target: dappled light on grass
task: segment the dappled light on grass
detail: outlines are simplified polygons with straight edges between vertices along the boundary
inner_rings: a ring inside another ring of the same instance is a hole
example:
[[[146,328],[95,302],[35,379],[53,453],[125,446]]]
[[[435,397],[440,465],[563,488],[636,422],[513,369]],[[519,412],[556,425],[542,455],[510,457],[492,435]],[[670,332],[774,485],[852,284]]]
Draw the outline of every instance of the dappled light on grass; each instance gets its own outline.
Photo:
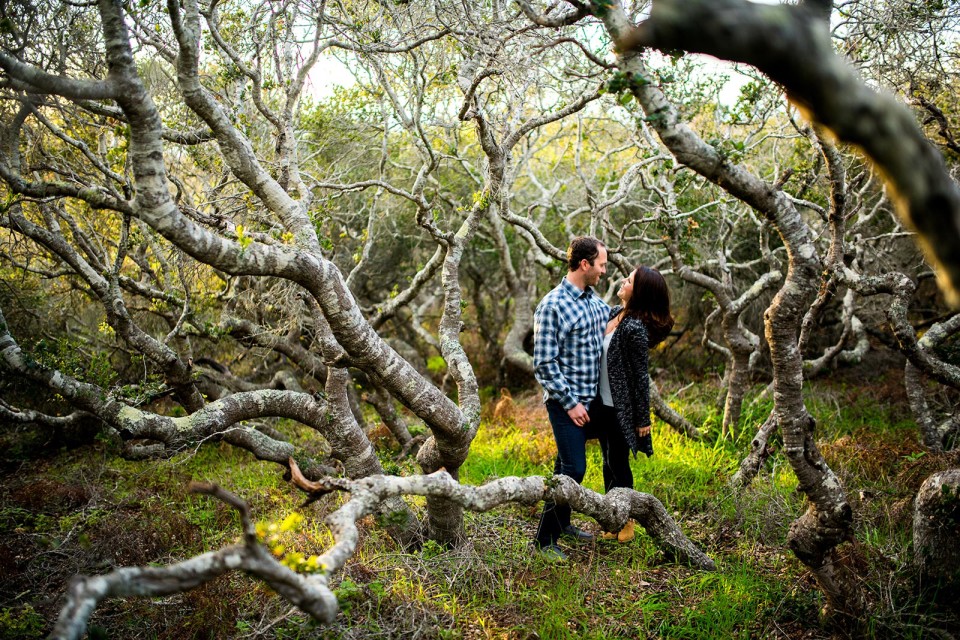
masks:
[[[665,558],[643,533],[631,544],[601,541],[587,546],[563,548],[572,558],[571,566],[538,568],[540,580],[527,583],[522,591],[515,576],[503,577],[513,588],[509,601],[522,607],[537,621],[511,630],[520,636],[535,630],[543,637],[753,637],[766,630],[755,622],[763,612],[773,611],[795,585],[807,588],[797,574],[798,567],[778,549],[765,550],[762,544],[783,545],[783,524],[796,508],[796,479],[782,461],[742,496],[733,496],[726,483],[742,456],[743,439],[691,441],[662,423],[654,421],[654,457],[641,454],[631,459],[636,489],[659,497],[685,530],[722,564],[716,577],[707,581],[685,568],[662,564]],[[464,469],[468,481],[476,484],[509,474],[551,473],[555,446],[546,416],[527,409],[523,425],[514,420],[483,423]],[[486,537],[496,539],[495,565],[503,572],[518,561],[538,566],[529,549],[539,510],[517,506],[497,518],[496,535],[468,527],[479,551]],[[583,485],[602,492],[601,457],[595,442],[587,447],[588,469]],[[713,408],[672,403],[675,409],[688,416],[715,417]],[[574,516],[578,525],[599,533],[597,524]],[[778,533],[759,544],[753,534],[769,533],[772,526]],[[487,515],[472,515],[470,524],[486,522]],[[776,508],[772,516],[764,509],[769,505],[790,505]],[[537,406],[538,397],[526,401]]]
[[[735,492],[726,484],[749,440],[751,426],[763,420],[770,406],[752,405],[749,395],[737,438],[717,438],[718,427],[707,430],[703,442],[693,442],[655,420],[654,456],[631,459],[637,489],[658,497],[686,534],[717,562],[718,571],[707,574],[669,562],[641,528],[632,542],[561,543],[571,561],[557,566],[542,561],[530,549],[541,506],[512,505],[464,516],[468,543],[452,550],[430,542],[415,550],[401,550],[372,517],[361,521],[359,553],[331,581],[342,611],[331,626],[322,627],[253,580],[236,576],[169,599],[169,607],[142,600],[110,601],[90,622],[121,637],[132,628],[150,629],[157,637],[182,628],[226,638],[263,635],[330,639],[379,637],[466,638],[644,638],[828,638],[817,622],[822,600],[807,572],[784,547],[787,524],[806,508],[775,437],[775,452],[752,484]],[[334,493],[301,510],[303,496],[286,484],[275,466],[234,448],[213,445],[160,462],[125,462],[101,442],[93,455],[67,452],[36,468],[42,479],[24,468],[18,490],[0,495],[0,532],[6,536],[0,556],[13,545],[31,564],[3,563],[5,590],[58,592],[64,580],[77,571],[94,572],[109,551],[130,562],[170,562],[233,542],[239,534],[236,512],[213,501],[183,496],[190,480],[210,479],[222,482],[249,501],[258,521],[280,527],[293,512],[304,517],[282,534],[283,553],[302,553],[304,561],[327,548],[332,537],[321,519],[344,503],[345,496]],[[885,410],[868,397],[848,403],[836,388],[811,386],[810,399],[821,425],[817,432],[825,452],[843,478],[855,508],[858,545],[844,546],[844,557],[858,566],[869,583],[885,586],[871,593],[876,637],[923,637],[909,631],[929,613],[929,606],[910,598],[911,498],[919,483],[936,470],[958,464],[958,455],[915,455],[913,435],[896,423],[878,426]],[[462,472],[462,482],[478,485],[508,475],[550,475],[556,448],[538,397],[517,397],[511,419],[484,421]],[[715,389],[703,384],[672,400],[676,408],[698,424],[716,419]],[[10,625],[51,619],[52,609],[8,608]],[[599,448],[590,444],[586,486],[602,492]],[[384,450],[383,463],[405,474],[417,473],[412,461],[394,461],[395,451]],[[599,534],[598,523],[575,513],[577,525]],[[408,500],[418,517],[425,515],[423,497]]]
[[[769,579],[752,564],[732,567],[714,580],[701,580],[701,573],[687,568],[662,564],[654,547],[641,536],[632,544],[600,543],[569,547],[572,562],[561,565],[547,564],[529,552],[529,541],[536,516],[516,508],[499,513],[468,515],[467,528],[472,541],[463,548],[448,550],[429,547],[416,554],[384,553],[379,536],[372,533],[356,562],[378,581],[393,577],[386,594],[395,606],[432,610],[438,618],[447,613],[457,620],[462,635],[431,634],[426,637],[526,638],[535,633],[544,638],[683,637],[754,637],[764,629],[756,621],[757,613],[775,609],[786,594],[783,583]],[[357,624],[371,631],[371,621],[349,612],[338,629],[342,633],[359,632]],[[368,613],[377,596],[368,592]],[[713,608],[711,615],[700,615]]]
[[[473,484],[479,484],[487,480],[509,476],[551,475],[556,449],[550,432],[528,428],[506,425],[498,425],[494,426],[483,424],[472,446],[466,462],[461,470],[461,480]]]

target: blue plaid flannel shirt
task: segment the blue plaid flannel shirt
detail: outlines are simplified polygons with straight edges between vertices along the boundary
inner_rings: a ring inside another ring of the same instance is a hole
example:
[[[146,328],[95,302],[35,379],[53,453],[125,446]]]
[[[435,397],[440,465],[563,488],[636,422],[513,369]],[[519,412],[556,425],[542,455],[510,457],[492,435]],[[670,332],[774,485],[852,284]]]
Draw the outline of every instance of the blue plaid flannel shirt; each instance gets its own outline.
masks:
[[[604,329],[608,318],[609,306],[589,287],[583,292],[564,278],[561,283],[546,295],[536,308],[534,319],[534,361],[535,377],[544,389],[544,402],[549,398],[556,400],[568,411],[579,402],[586,406],[595,396],[597,392]]]

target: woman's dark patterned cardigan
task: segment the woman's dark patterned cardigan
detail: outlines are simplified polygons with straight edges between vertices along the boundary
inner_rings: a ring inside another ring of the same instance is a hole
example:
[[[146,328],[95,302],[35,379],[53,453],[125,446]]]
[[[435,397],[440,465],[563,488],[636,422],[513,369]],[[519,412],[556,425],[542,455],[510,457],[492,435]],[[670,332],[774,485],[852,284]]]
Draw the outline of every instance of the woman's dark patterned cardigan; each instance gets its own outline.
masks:
[[[619,426],[630,449],[635,455],[639,449],[636,428],[650,425],[648,361],[648,331],[642,320],[631,316],[625,316],[614,333],[609,346],[607,356],[608,377]],[[622,311],[623,307],[618,305],[610,311],[609,321]]]

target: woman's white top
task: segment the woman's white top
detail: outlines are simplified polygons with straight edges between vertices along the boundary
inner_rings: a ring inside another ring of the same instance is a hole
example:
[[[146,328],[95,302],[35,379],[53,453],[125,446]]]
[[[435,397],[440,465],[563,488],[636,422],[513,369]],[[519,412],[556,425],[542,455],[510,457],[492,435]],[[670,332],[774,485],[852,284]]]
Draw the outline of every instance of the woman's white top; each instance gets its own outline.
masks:
[[[608,407],[614,407],[608,373],[608,349],[615,331],[604,336],[601,360],[599,387],[599,394],[603,404]]]

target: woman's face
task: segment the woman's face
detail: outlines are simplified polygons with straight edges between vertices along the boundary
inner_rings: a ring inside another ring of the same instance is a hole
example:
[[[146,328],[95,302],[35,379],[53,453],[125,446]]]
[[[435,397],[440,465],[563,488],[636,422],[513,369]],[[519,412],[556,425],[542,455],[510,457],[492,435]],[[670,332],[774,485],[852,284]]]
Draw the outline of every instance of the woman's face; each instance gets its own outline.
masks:
[[[621,281],[621,285],[617,293],[618,297],[625,306],[630,299],[633,292],[633,284],[635,273],[635,271]]]

